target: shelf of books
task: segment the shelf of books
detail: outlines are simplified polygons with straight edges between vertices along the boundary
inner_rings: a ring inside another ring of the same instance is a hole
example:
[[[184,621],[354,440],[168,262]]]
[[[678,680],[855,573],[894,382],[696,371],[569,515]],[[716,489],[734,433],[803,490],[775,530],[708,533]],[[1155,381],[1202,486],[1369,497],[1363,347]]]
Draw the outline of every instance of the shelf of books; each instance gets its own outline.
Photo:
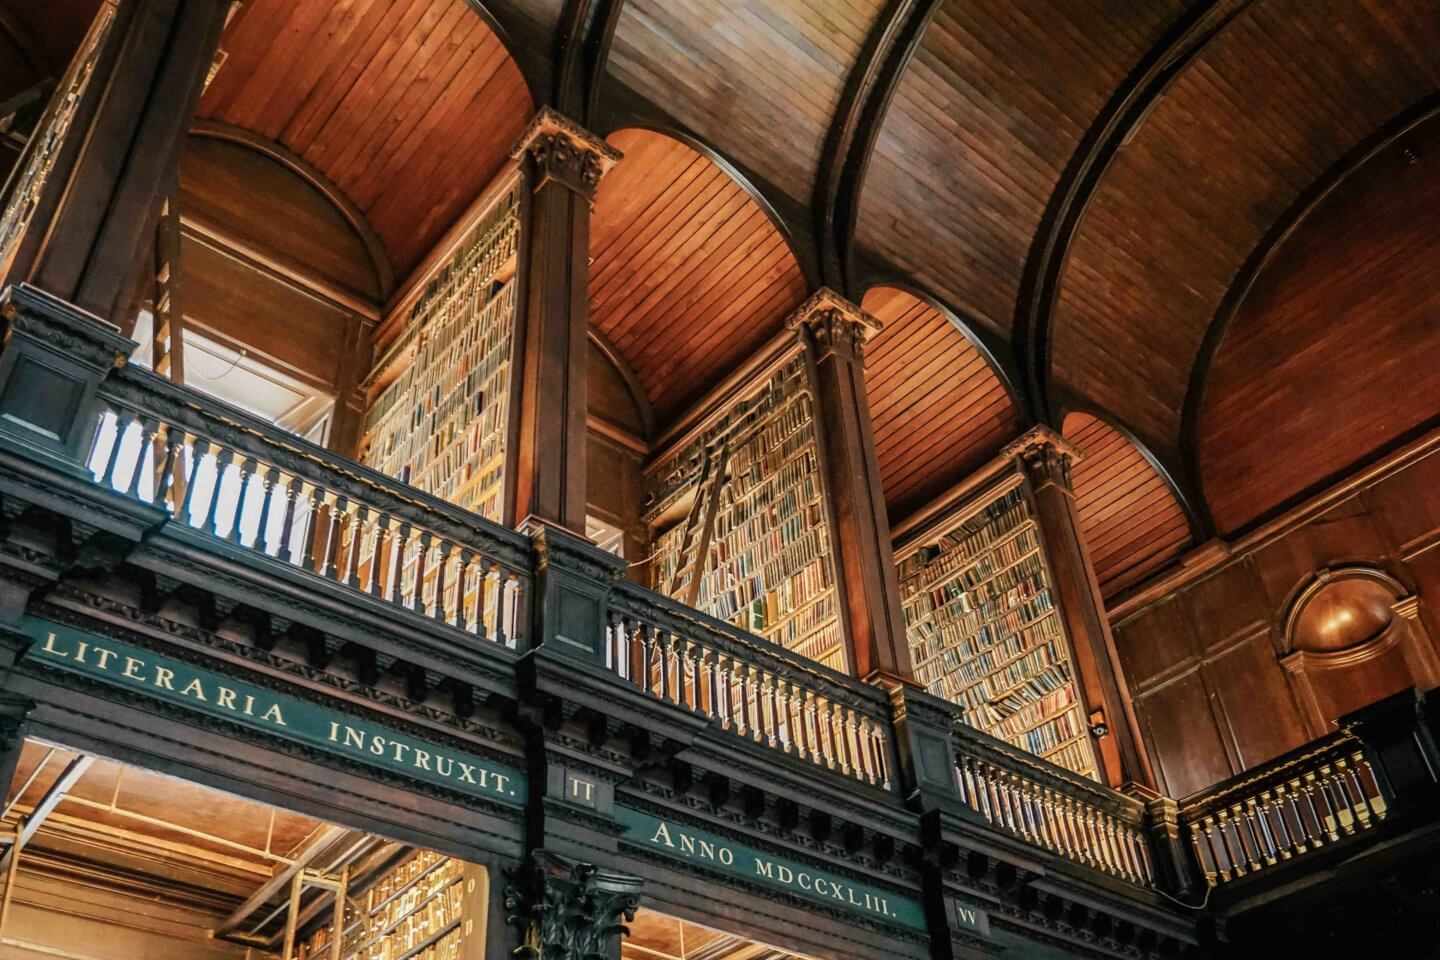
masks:
[[[416,851],[357,895],[350,894],[341,941],[341,960],[483,960],[485,953],[485,927],[488,895],[484,868],[428,851]],[[323,924],[300,947],[297,960],[328,960],[332,955],[334,924]]]
[[[836,578],[808,370],[804,355],[795,355],[764,380],[758,389],[733,404],[694,439],[649,472],[650,521],[677,503],[689,503],[687,515],[657,533],[652,575],[655,588],[699,609],[827,666],[846,670]]]
[[[903,608],[915,677],[933,693],[960,705],[970,725],[1084,776],[1097,777],[1097,768],[1074,678],[1068,639],[1055,604],[1032,504],[1022,476],[1014,474],[967,504],[898,557]]]
[[[502,196],[479,220],[459,248],[459,252],[433,277],[412,308],[405,330],[409,359],[397,377],[376,396],[366,414],[364,459],[370,466],[492,520],[501,520],[506,444],[510,411],[516,295],[513,267],[519,228],[518,186]]]

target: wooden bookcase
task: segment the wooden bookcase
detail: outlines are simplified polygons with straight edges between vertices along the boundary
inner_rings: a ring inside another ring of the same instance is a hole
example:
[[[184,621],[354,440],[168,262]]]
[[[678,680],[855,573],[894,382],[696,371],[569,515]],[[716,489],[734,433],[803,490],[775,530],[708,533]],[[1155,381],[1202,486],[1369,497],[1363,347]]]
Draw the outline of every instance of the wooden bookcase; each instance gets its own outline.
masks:
[[[514,267],[519,229],[519,182],[482,213],[449,260],[435,272],[410,309],[401,341],[383,358],[372,379],[381,379],[381,369],[394,378],[375,396],[365,416],[363,459],[370,466],[492,520],[503,521],[506,458],[514,378],[517,296]]]
[[[834,540],[814,407],[813,372],[808,354],[797,347],[754,379],[751,386],[705,418],[701,427],[657,459],[646,472],[647,521],[655,531],[651,585],[661,592],[809,658],[839,670],[848,668],[832,544]]]
[[[1081,775],[1098,778],[1098,768],[1075,675],[1073,652],[1056,601],[1033,500],[1024,477],[1013,471],[912,537],[897,557],[903,609],[915,677],[931,692],[960,705],[970,725]]]
[[[352,895],[347,909],[341,949],[342,960],[484,960],[488,881],[483,867],[423,850],[415,851],[357,895]],[[330,960],[334,925],[326,924],[317,929],[299,949],[299,960]]]

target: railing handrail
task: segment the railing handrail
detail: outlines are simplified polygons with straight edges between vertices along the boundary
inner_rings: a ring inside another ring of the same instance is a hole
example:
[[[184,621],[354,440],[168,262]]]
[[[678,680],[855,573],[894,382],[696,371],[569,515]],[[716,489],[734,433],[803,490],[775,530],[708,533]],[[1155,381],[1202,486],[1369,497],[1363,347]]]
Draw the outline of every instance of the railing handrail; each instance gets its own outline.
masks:
[[[1031,777],[1041,784],[1056,789],[1101,811],[1123,819],[1138,827],[1145,822],[1145,802],[1079,775],[1070,770],[1027,752],[957,719],[952,725],[952,742],[957,752],[987,760],[997,765]]]
[[[519,571],[534,573],[533,549],[527,537],[284,430],[230,404],[129,363],[102,382],[98,395],[140,414],[148,415],[207,439],[222,442],[284,470],[299,474],[377,508],[386,510],[461,544],[478,548]]]
[[[889,720],[889,699],[883,690],[792,652],[724,621],[628,580],[618,581],[614,594],[630,604],[645,608],[647,616],[661,615],[689,628],[703,631],[707,642],[728,655],[744,653],[746,661],[778,675],[803,675],[812,679],[829,698],[840,704],[863,712],[873,718]]]
[[[1262,791],[1285,781],[1307,765],[1318,764],[1361,748],[1360,740],[1342,728],[1276,757],[1257,767],[1189,795],[1178,802],[1179,814],[1182,822],[1205,814],[1235,801]]]

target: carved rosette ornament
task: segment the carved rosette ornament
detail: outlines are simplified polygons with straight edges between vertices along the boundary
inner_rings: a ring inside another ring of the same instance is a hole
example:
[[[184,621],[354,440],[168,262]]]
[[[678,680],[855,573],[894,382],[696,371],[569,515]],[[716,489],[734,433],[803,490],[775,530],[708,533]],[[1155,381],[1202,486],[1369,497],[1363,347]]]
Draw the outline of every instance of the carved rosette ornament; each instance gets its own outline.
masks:
[[[625,923],[632,921],[638,907],[642,880],[538,850],[520,867],[510,874],[504,897],[508,923],[520,929],[524,942],[515,952],[516,960],[610,960],[617,935],[628,933]]]
[[[570,119],[548,107],[544,107],[537,113],[512,149],[511,158],[518,160],[528,155],[534,165],[536,176],[534,189],[537,193],[550,182],[558,183],[593,204],[595,192],[601,179],[623,157],[620,152]]]
[[[833,354],[863,363],[863,344],[882,329],[880,321],[827,287],[822,287],[813,294],[791,315],[786,324],[789,329],[807,331],[814,343],[820,360]]]
[[[1039,489],[1049,484],[1054,484],[1067,491],[1071,490],[1070,468],[1083,458],[1079,450],[1048,427],[1036,426],[1002,449],[1002,457],[1019,460],[1034,488]]]

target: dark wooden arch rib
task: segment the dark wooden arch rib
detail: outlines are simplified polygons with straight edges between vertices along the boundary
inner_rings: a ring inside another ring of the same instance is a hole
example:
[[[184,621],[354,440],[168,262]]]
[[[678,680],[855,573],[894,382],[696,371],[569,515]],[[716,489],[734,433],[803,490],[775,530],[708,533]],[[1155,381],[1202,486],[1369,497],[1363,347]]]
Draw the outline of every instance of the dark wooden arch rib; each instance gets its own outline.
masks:
[[[296,174],[322,194],[341,215],[360,239],[374,267],[381,301],[385,301],[394,289],[394,271],[380,238],[363,213],[333,181],[307,161],[282,145],[264,136],[231,124],[200,118],[191,126],[191,136],[227,141],[245,147],[270,158]]]
[[[813,199],[820,267],[824,283],[854,299],[861,295],[853,274],[853,237],[863,179],[886,112],[903,74],[942,0],[892,0],[873,29],[845,85],[823,146]]]
[[[1087,209],[1113,158],[1169,88],[1219,32],[1255,0],[1197,0],[1136,66],[1087,131],[1050,198],[1026,260],[1014,317],[1014,348],[1037,419],[1053,423],[1057,408],[1049,383],[1049,336],[1059,289],[1059,282],[1070,245]],[[1105,413],[1104,418],[1113,424],[1115,418]]]
[[[1260,240],[1232,281],[1207,328],[1187,385],[1180,428],[1180,452],[1186,472],[1195,480],[1200,495],[1197,499],[1207,529],[1214,529],[1214,519],[1200,483],[1200,423],[1209,376],[1226,334],[1261,274],[1284,244],[1335,190],[1370,161],[1412,130],[1440,115],[1440,94],[1435,94],[1415,104],[1376,130],[1334,164],[1303,192]]]
[[[567,5],[560,27],[558,66],[555,77],[554,104],[560,112],[588,126],[593,122],[612,40],[625,0],[572,0]]]

